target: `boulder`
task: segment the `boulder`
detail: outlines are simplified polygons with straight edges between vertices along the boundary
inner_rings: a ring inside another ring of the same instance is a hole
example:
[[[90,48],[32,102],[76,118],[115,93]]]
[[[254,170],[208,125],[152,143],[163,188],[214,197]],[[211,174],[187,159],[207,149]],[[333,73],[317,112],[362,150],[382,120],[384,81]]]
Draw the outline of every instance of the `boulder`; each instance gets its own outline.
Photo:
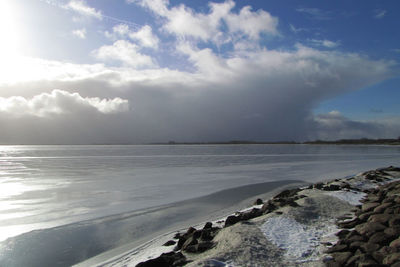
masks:
[[[336,252],[332,254],[332,256],[335,262],[336,262],[340,265],[338,266],[343,266],[346,262],[352,255],[352,253],[350,252]]]
[[[400,261],[400,252],[396,252],[398,253],[393,253],[385,257],[382,262],[383,262],[383,264],[391,265],[395,263]]]
[[[176,244],[176,241],[170,240],[168,241],[167,242],[162,245],[164,246],[171,246]]]
[[[259,198],[254,202],[254,205],[262,205],[263,204],[263,200]]]
[[[211,222],[207,222],[204,226],[203,229],[211,229],[212,227],[212,223]]]
[[[158,258],[147,260],[149,261],[142,262],[136,265],[136,267],[165,267],[178,266],[183,266],[186,262],[187,264],[186,258],[182,253],[178,252],[168,252],[170,253],[165,253],[161,254]],[[178,265],[178,263],[182,264]]]
[[[383,231],[386,227],[380,223],[374,222],[366,222],[368,223],[363,223],[356,226],[355,225],[355,229],[359,234],[368,236],[368,237],[373,235],[374,233],[378,232]]]
[[[227,227],[235,224],[240,221],[240,220],[238,216],[230,215],[232,216],[229,216],[226,218],[224,227]]]
[[[362,205],[362,212],[366,212],[371,211],[375,208],[381,204],[378,202],[368,202]]]

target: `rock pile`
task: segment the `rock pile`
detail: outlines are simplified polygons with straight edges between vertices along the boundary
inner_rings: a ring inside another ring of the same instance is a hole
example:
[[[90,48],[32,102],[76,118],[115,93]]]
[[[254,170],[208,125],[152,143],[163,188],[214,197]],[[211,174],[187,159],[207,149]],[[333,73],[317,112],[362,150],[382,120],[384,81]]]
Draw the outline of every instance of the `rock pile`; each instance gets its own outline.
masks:
[[[344,228],[338,233],[339,241],[327,251],[333,258],[326,263],[329,266],[400,266],[400,181],[385,184],[375,189],[370,189],[363,191],[369,195],[363,200],[363,205],[357,206],[354,219],[345,221],[338,222],[339,227]],[[388,179],[389,171],[400,171],[400,168],[391,168],[381,169],[364,173],[365,178],[377,182],[382,182]]]

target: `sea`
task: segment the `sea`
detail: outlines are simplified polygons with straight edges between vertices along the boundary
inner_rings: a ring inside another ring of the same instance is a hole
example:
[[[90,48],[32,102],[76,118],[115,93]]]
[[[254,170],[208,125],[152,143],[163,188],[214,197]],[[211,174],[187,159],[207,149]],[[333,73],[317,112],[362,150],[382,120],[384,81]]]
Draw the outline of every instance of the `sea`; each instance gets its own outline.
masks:
[[[186,227],[193,223],[207,220],[228,214],[251,199],[258,195],[285,187],[350,176],[366,170],[393,165],[400,166],[400,146],[348,145],[238,145],[71,145],[41,146],[0,146],[0,266],[70,266],[110,251],[121,252],[148,241],[165,232]]]

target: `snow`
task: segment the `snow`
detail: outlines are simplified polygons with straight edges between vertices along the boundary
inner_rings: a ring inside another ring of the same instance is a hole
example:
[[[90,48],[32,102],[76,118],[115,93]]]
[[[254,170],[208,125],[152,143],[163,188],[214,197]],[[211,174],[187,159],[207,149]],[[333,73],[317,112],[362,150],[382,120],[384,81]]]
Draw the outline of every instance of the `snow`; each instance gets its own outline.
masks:
[[[330,191],[332,192],[327,192],[324,194],[335,197],[348,203],[355,206],[357,205],[361,205],[362,204],[361,201],[367,194],[362,192],[350,191]]]
[[[260,227],[261,230],[268,240],[281,249],[285,250],[285,257],[292,261],[301,261],[314,260],[311,257],[315,250],[320,244],[321,239],[323,239],[332,232],[332,229],[324,228],[326,229],[320,228],[314,226],[310,227],[300,223],[293,219],[285,216],[275,216],[267,219]]]

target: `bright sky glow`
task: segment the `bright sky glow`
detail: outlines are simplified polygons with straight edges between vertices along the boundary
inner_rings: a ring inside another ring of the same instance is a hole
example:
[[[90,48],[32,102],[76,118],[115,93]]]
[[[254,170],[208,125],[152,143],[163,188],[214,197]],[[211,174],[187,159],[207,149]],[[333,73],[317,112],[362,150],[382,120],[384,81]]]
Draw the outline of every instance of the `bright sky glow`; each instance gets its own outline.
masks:
[[[155,0],[31,0],[3,0],[0,4],[0,58],[0,122],[7,127],[0,137],[0,143],[36,143],[51,139],[56,143],[136,143],[174,140],[181,141],[217,141],[237,139],[272,141],[372,137],[395,137],[400,135],[400,107],[395,100],[400,97],[399,38],[397,32],[400,25],[395,12],[400,7],[398,1],[339,1],[324,3],[314,0],[304,3],[292,0],[283,2],[218,0],[206,2]],[[72,133],[68,124],[72,122],[79,131]],[[37,127],[36,134],[31,134],[31,127]],[[90,99],[98,99],[98,104]]]

